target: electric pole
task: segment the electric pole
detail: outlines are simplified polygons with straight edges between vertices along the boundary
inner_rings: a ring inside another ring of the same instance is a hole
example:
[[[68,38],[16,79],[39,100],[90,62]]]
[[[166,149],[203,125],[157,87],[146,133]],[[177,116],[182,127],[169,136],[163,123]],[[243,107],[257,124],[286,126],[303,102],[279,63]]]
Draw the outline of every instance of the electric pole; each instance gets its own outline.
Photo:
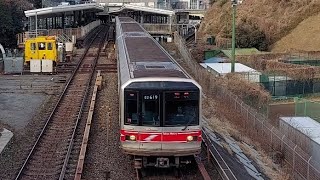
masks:
[[[236,6],[241,3],[242,3],[242,0],[231,0],[232,8],[232,44],[231,61],[231,72],[234,73],[235,71],[235,40],[236,42],[235,35],[235,30],[236,30],[235,28],[236,24],[235,26],[236,20],[235,22],[236,16]]]

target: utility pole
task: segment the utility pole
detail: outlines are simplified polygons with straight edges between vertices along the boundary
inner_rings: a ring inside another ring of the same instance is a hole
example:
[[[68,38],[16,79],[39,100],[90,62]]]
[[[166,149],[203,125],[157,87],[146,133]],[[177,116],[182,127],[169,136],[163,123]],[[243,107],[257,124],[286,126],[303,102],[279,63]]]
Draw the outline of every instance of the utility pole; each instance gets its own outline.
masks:
[[[231,0],[232,6],[232,45],[231,62],[231,72],[234,73],[235,71],[235,27],[236,11],[236,7],[238,3],[238,0]]]
[[[35,14],[35,28],[36,38],[38,35],[38,20],[37,11]]]

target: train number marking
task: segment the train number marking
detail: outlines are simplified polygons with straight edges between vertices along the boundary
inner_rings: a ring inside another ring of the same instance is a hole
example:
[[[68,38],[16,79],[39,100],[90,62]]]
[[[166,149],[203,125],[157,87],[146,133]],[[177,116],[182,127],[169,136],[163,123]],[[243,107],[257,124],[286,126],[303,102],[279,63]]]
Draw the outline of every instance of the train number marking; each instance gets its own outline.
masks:
[[[158,95],[145,95],[144,98],[146,100],[157,100],[158,99]]]

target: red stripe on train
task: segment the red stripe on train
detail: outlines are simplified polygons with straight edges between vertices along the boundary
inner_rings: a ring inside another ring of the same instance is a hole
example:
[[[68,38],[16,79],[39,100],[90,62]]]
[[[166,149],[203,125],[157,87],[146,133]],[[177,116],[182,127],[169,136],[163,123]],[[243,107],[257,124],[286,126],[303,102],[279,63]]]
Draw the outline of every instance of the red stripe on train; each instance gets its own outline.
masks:
[[[202,139],[201,135],[201,131],[181,132],[143,132],[133,131],[121,130],[121,134],[120,139],[121,141],[125,141],[128,140],[128,137],[133,136],[135,136],[136,141],[145,142],[187,142],[187,138],[188,136],[192,136],[196,141],[201,141]],[[127,136],[127,140],[126,138]]]

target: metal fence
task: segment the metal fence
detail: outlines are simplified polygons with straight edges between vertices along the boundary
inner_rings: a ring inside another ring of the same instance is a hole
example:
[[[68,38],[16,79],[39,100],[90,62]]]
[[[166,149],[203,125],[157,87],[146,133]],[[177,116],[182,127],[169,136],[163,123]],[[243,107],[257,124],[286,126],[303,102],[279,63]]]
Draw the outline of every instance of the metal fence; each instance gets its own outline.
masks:
[[[222,104],[227,103],[230,111],[235,115],[240,115],[243,123],[240,123],[240,127],[252,140],[258,144],[267,152],[279,152],[280,158],[286,162],[291,167],[293,175],[295,179],[305,179],[309,180],[320,179],[320,167],[316,167],[315,163],[310,155],[305,152],[275,127],[271,125],[266,117],[258,112],[253,108],[244,103],[244,101],[240,99],[225,88],[220,85],[215,83],[215,77],[193,60],[193,59],[185,45],[185,41],[175,32],[174,40],[186,64],[186,68],[190,69],[190,73],[201,85],[205,94],[215,98]]]
[[[318,102],[301,98],[296,98],[298,97],[294,98],[295,108],[295,115],[298,116],[307,116],[319,122],[320,122],[320,102]]]
[[[268,73],[252,72],[246,72],[244,73],[237,73],[242,75],[242,79],[247,81],[252,82],[260,83],[264,88],[266,90],[272,95],[270,96],[278,97],[291,96],[289,97],[298,96],[304,96],[310,94],[316,93],[320,93],[320,78],[306,79],[294,79],[288,76],[284,75],[279,75],[272,73],[266,74]]]
[[[73,36],[77,37],[75,38],[80,38],[85,36],[86,35],[93,29],[101,24],[101,20],[97,20],[90,23],[85,26],[80,27],[76,28],[56,29],[40,29],[36,31],[30,31],[18,34],[17,35],[17,45],[24,44],[25,40],[29,39],[30,38],[34,38],[37,36],[54,36],[65,35],[69,37],[70,38]]]

